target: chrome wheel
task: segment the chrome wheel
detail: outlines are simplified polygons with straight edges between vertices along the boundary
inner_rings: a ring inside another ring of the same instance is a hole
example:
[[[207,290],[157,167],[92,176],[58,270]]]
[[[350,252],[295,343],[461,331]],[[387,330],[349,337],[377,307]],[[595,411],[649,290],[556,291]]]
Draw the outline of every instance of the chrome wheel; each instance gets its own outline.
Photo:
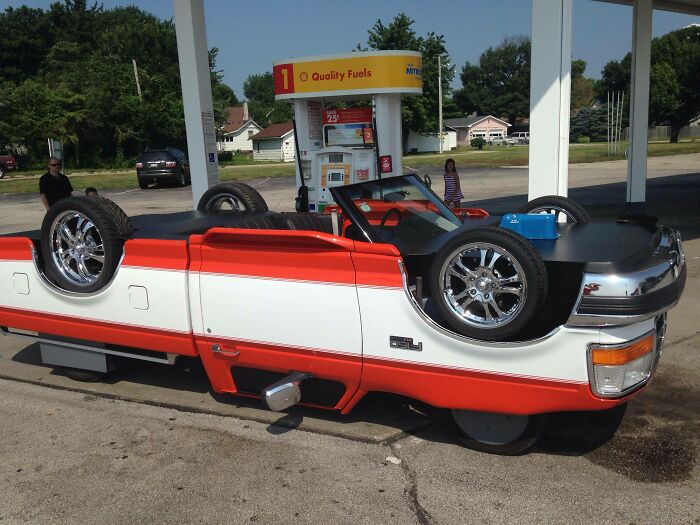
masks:
[[[571,212],[561,207],[553,205],[547,205],[545,206],[540,206],[534,208],[527,213],[532,214],[555,214],[558,222],[576,223],[578,222],[576,218]]]
[[[105,254],[102,237],[97,227],[88,217],[81,213],[70,209],[58,215],[52,223],[50,228],[51,256],[55,264],[55,268],[69,281],[78,286],[85,287],[92,285],[98,280],[104,267],[105,259]]]
[[[525,305],[527,293],[527,285],[523,268],[513,255],[502,247],[488,243],[471,243],[461,246],[447,257],[440,272],[441,297],[451,314],[467,325],[482,329],[493,329],[507,324],[517,317]]]
[[[209,200],[206,204],[206,209],[210,210],[225,211],[233,211],[238,212],[249,211],[246,205],[234,195],[228,194],[224,195],[219,195]]]

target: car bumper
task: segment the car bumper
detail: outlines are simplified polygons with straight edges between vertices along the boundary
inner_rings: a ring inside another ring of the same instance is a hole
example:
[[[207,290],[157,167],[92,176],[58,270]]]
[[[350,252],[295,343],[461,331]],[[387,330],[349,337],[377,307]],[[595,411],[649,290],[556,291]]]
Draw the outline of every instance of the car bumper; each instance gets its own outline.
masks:
[[[173,180],[178,178],[178,172],[174,169],[168,169],[166,170],[156,170],[144,172],[137,172],[137,176],[139,180],[147,182],[156,182],[160,180]]]
[[[582,284],[576,304],[566,324],[570,326],[615,326],[631,324],[658,317],[675,305],[679,300],[685,285],[686,277],[686,264],[679,233],[666,227],[662,227],[660,241],[652,257],[640,267],[626,273],[610,274],[584,273]]]

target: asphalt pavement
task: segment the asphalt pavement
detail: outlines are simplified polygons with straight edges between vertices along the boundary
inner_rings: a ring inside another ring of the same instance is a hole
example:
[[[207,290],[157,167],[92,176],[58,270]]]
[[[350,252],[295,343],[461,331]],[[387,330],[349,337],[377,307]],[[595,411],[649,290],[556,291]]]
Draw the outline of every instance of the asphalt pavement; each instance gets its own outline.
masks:
[[[700,297],[700,154],[650,159],[647,211],[682,230],[689,271],[685,294],[670,315],[667,342],[655,379],[630,405],[615,436],[608,435],[620,414],[558,414],[551,418],[547,433],[535,450],[523,456],[501,457],[469,451],[453,443],[430,408],[396,396],[374,395],[348,419],[310,409],[295,409],[286,414],[271,414],[255,403],[211,394],[197,364],[161,370],[133,364],[105,384],[77,384],[37,362],[36,347],[18,339],[0,338],[0,377],[0,407],[0,522],[5,523],[289,523],[592,523],[700,523],[700,397],[698,352]],[[624,209],[625,162],[571,166],[569,193],[599,217],[613,215]],[[472,205],[483,206],[493,212],[508,211],[526,200],[527,170],[517,169],[460,170],[464,192]],[[191,209],[189,188],[104,192],[130,215]],[[37,228],[43,213],[36,195],[0,196],[0,234]],[[251,180],[274,210],[292,210],[294,187],[292,178]],[[440,168],[428,171],[440,192]]]

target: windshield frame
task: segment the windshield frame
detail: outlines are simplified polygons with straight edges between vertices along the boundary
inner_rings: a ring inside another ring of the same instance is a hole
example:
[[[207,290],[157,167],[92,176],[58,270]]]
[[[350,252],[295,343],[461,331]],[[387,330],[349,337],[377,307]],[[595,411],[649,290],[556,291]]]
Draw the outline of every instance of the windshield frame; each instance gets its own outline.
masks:
[[[412,184],[418,186],[428,200],[438,209],[440,214],[448,220],[458,226],[463,223],[462,219],[450,209],[430,187],[425,184],[421,178],[414,174],[407,174],[398,176],[372,180],[364,182],[352,184],[347,186],[339,186],[330,188],[331,193],[335,201],[340,207],[349,220],[359,229],[368,242],[375,243],[387,243],[387,241],[380,239],[375,233],[375,231],[365,216],[357,207],[348,195],[348,189],[359,187],[365,185],[374,185],[378,184],[382,185],[387,181],[394,181],[397,179],[411,180],[406,184]]]

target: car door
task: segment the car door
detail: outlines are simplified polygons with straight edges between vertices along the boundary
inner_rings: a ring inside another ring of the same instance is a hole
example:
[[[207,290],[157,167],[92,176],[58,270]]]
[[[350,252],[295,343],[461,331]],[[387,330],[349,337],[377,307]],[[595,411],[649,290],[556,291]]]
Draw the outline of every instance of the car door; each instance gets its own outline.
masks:
[[[286,374],[295,371],[307,372],[316,377],[345,386],[336,398],[325,404],[336,406],[346,401],[358,387],[362,364],[362,342],[359,308],[351,252],[354,242],[319,232],[214,228],[203,235],[191,237],[194,268],[198,265],[199,307],[201,311],[201,334],[195,333],[203,360],[236,389],[227,374],[232,366]]]

